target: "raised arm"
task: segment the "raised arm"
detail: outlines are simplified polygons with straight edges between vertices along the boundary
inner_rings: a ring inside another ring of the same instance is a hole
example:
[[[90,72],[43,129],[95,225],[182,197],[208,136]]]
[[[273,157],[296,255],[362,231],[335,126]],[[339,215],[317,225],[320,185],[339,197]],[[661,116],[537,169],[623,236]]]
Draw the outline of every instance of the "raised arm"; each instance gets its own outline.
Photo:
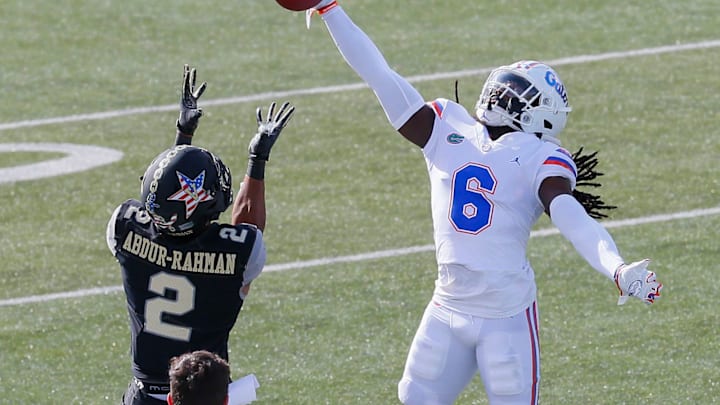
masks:
[[[178,120],[176,122],[176,134],[175,145],[191,144],[193,135],[198,126],[199,120],[203,113],[202,109],[198,108],[197,102],[207,87],[207,83],[203,82],[197,89],[195,88],[196,80],[196,68],[190,69],[186,63],[184,66],[182,91],[180,103],[180,112]]]
[[[269,108],[266,121],[263,119],[261,107],[256,110],[258,129],[256,134],[249,143],[249,156],[248,169],[233,204],[232,215],[232,224],[247,223],[255,225],[261,230],[265,230],[266,217],[264,173],[266,163],[269,159],[270,151],[294,112],[295,107],[286,102],[280,107],[279,111],[275,113],[276,102],[272,102]]]
[[[321,16],[338,49],[348,64],[367,84],[373,90],[393,127],[407,139],[420,147],[424,147],[428,140],[432,131],[435,116],[432,109],[426,105],[422,96],[408,81],[393,70],[388,64],[379,50],[369,37],[357,26],[334,0],[323,0],[315,8]]]

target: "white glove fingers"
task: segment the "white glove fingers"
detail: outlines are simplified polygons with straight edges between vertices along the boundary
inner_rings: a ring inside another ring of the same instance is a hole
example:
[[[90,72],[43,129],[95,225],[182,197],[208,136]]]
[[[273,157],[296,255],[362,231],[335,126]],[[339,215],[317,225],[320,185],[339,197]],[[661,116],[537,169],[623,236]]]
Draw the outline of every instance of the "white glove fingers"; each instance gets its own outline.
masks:
[[[635,297],[647,304],[652,304],[655,300],[660,298],[661,294],[662,284],[658,282],[654,272],[647,269],[650,262],[648,258],[619,268],[615,278],[616,284],[621,293],[618,301],[618,305],[622,305],[631,297]]]

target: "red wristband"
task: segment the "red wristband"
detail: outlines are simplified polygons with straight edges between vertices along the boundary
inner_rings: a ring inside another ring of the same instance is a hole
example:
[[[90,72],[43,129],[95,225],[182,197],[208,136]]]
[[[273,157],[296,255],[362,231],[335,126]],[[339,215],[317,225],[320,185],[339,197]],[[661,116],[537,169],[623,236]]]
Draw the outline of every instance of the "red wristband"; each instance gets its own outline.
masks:
[[[318,14],[321,15],[329,11],[337,6],[337,1],[334,1],[329,4],[319,9],[317,9]]]

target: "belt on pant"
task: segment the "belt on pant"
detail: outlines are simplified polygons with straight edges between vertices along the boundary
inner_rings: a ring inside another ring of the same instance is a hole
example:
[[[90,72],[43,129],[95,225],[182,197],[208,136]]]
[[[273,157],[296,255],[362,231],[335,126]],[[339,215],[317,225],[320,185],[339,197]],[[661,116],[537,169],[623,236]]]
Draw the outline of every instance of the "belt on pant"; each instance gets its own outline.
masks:
[[[154,394],[165,395],[170,392],[170,387],[169,383],[160,383],[144,381],[141,380],[136,377],[133,377],[133,380],[137,387],[144,392],[150,394]]]

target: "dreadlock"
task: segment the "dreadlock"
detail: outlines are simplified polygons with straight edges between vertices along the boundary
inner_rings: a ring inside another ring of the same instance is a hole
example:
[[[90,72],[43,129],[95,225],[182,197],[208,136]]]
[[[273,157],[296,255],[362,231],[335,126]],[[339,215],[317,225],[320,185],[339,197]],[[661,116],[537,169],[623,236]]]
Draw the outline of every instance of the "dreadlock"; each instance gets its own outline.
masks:
[[[587,154],[583,154],[584,147],[580,147],[572,156],[573,160],[577,167],[576,187],[573,191],[573,195],[584,208],[588,215],[596,219],[603,218],[607,218],[607,215],[600,211],[605,210],[609,210],[616,209],[616,206],[608,205],[599,197],[601,196],[578,190],[577,187],[589,187],[600,188],[601,184],[593,180],[604,174],[595,170],[598,163],[597,155],[598,151]],[[455,100],[459,105],[459,81],[455,79],[454,86]]]
[[[583,147],[581,147],[571,156],[577,167],[577,178],[576,187],[573,191],[573,196],[578,200],[585,209],[589,216],[597,219],[608,217],[600,210],[611,210],[617,208],[616,206],[606,205],[600,196],[578,190],[577,187],[601,187],[600,183],[593,181],[598,177],[604,174],[595,170],[598,163],[597,155],[598,151],[591,153],[583,154]]]

